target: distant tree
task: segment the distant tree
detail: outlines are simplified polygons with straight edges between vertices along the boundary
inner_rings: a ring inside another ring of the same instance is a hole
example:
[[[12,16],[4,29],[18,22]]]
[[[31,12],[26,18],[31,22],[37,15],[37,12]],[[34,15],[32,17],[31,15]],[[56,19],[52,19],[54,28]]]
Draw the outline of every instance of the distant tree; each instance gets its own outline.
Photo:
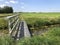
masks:
[[[0,13],[2,13],[3,12],[1,7],[0,9]]]
[[[2,9],[0,6],[0,13],[13,13],[13,8],[8,6],[4,6]]]

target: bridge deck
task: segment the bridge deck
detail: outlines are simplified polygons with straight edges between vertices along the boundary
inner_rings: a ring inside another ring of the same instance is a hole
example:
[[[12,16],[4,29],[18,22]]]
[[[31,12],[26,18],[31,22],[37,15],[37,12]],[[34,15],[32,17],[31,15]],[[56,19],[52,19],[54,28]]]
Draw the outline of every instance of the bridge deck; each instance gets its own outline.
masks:
[[[17,33],[17,36],[14,36],[18,39],[19,39],[23,37],[30,37],[31,36],[27,25],[25,21],[21,21],[20,24],[19,29]]]

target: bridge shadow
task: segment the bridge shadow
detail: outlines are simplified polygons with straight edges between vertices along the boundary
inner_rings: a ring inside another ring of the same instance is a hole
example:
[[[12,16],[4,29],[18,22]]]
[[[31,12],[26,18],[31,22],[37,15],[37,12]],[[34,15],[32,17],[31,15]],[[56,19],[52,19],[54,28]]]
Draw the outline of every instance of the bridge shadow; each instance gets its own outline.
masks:
[[[19,39],[20,38],[24,37],[24,22],[22,20],[21,24],[20,35]]]

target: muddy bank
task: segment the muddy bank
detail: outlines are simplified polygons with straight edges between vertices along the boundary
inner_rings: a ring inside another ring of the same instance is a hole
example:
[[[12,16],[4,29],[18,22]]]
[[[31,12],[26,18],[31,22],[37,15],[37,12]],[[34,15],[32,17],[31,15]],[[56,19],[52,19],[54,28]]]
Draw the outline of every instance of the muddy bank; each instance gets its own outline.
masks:
[[[43,27],[38,29],[36,28],[29,28],[30,32],[32,36],[39,35],[41,35],[46,32],[50,30],[49,29],[56,27],[60,27],[60,24],[56,24],[56,25],[44,26]]]

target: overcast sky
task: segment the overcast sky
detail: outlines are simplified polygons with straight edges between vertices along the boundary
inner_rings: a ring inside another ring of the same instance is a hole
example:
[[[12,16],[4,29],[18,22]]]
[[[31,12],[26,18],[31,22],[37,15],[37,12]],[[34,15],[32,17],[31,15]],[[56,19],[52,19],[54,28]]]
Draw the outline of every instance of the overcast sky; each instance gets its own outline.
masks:
[[[32,12],[60,12],[60,0],[0,0],[0,7],[7,6],[5,5],[13,7],[14,11],[21,12],[19,11],[29,12],[27,11]]]

